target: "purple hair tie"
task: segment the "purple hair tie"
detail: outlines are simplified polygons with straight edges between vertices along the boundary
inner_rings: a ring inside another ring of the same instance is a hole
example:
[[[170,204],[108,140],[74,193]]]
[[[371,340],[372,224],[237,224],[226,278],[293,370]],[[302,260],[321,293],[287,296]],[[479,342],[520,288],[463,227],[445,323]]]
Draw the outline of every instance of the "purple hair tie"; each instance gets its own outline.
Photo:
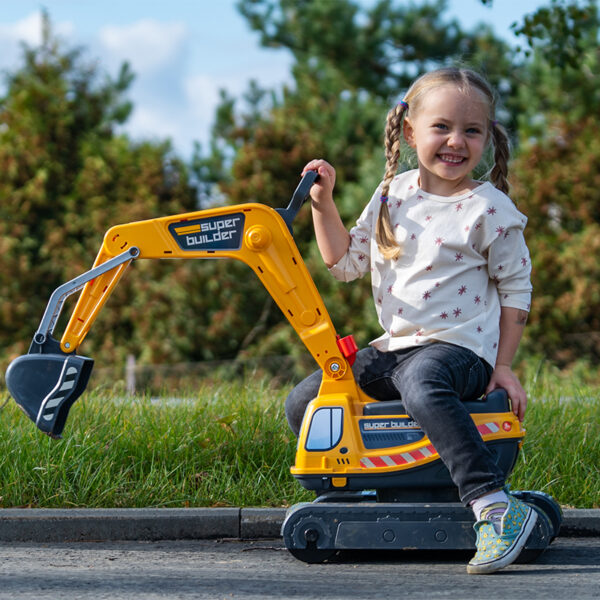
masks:
[[[408,103],[403,100],[399,101],[398,104],[402,106],[404,110],[407,110],[408,108]]]
[[[381,203],[387,203],[388,200],[388,196],[382,195],[381,194],[380,199]]]

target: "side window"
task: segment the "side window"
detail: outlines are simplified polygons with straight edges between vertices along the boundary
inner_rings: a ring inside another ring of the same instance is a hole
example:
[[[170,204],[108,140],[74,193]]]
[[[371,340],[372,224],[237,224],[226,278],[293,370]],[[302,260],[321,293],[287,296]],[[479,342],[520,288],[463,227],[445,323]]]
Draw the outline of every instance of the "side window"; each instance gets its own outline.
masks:
[[[323,450],[328,450],[336,446],[340,441],[342,434],[343,409],[338,407],[324,407],[319,409],[313,414],[306,443],[306,450],[312,451]]]

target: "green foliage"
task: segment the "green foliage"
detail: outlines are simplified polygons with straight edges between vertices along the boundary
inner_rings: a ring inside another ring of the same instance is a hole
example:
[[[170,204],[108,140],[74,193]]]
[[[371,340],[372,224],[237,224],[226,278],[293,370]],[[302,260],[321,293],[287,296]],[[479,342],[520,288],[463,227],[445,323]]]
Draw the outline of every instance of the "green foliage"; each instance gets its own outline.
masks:
[[[126,118],[130,105],[123,97],[133,77],[125,64],[116,81],[101,73],[96,66],[84,63],[79,50],[64,50],[52,35],[47,21],[42,46],[25,49],[23,66],[8,77],[7,90],[0,107],[0,247],[2,251],[0,333],[3,363],[26,351],[52,290],[90,268],[105,231],[115,224],[196,210],[198,200],[189,169],[172,152],[169,143],[133,142],[113,131]],[[258,321],[268,296],[245,266],[228,262],[138,261],[133,264],[100,315],[80,351],[94,357],[100,365],[124,362],[126,354],[135,354],[140,362],[176,362],[235,357]],[[75,298],[67,304],[56,331],[59,338]],[[210,183],[209,172],[200,172],[206,192]]]
[[[381,0],[366,5],[353,0],[238,0],[239,9],[266,47],[284,49],[293,55],[293,83],[278,90],[263,89],[254,81],[239,99],[222,92],[209,145],[198,149],[190,165],[183,165],[167,143],[134,143],[116,131],[132,110],[125,94],[134,76],[125,64],[114,79],[83,59],[81,50],[64,49],[54,38],[46,16],[42,45],[24,49],[21,67],[8,75],[6,93],[0,101],[0,337],[3,363],[26,350],[52,289],[90,267],[105,230],[119,223],[188,211],[218,203],[261,202],[277,208],[285,206],[298,182],[302,166],[313,157],[327,158],[337,169],[336,201],[345,224],[352,226],[383,174],[383,130],[386,111],[418,73],[435,66],[456,62],[480,69],[500,92],[500,120],[512,129],[517,151],[513,177],[516,201],[529,218],[528,239],[533,254],[535,299],[525,346],[566,363],[579,352],[596,361],[598,357],[598,199],[598,145],[593,135],[600,98],[597,1],[553,0],[513,27],[528,49],[517,56],[484,25],[465,33],[455,21],[445,18],[445,0],[415,4]],[[246,266],[233,261],[137,261],[116,289],[81,349],[103,365],[122,363],[126,354],[135,353],[139,363],[186,362],[287,354],[297,360],[299,377],[313,362],[276,306]],[[313,239],[309,207],[300,212],[294,227],[296,241],[341,334],[353,333],[361,346],[379,334],[368,278],[348,286],[334,281],[323,265]]]
[[[516,33],[527,40],[528,48],[523,52],[528,59],[525,69],[515,75],[521,82],[517,88],[515,105],[518,109],[518,126],[521,140],[526,143],[531,139],[544,139],[548,131],[552,132],[553,121],[557,119],[575,124],[591,114],[597,114],[600,101],[599,75],[600,71],[600,17],[596,0],[582,2],[553,0],[548,7],[542,7],[531,15],[526,16],[523,24],[515,29]]]
[[[597,0],[586,0],[582,2],[575,0],[550,0],[550,5],[541,7],[533,13],[524,17],[524,21],[519,27],[516,23],[512,26],[516,35],[524,36],[530,49],[540,50],[545,54],[547,62],[552,66],[561,69],[568,67],[575,69],[579,69],[590,48],[597,44],[598,38],[598,13]],[[525,55],[529,56],[532,50],[525,50]]]
[[[471,52],[474,35],[463,33],[457,21],[442,18],[447,5],[446,0],[437,0],[415,4],[399,3],[392,0],[379,0],[367,8],[349,0],[330,0],[326,2],[285,0],[239,0],[238,7],[252,28],[260,33],[263,47],[285,48],[292,52],[297,62],[296,70],[309,66],[314,75],[323,68],[334,67],[348,89],[362,89],[375,96],[387,98],[396,96],[409,85],[415,75],[429,68],[432,64],[445,62],[449,57],[465,56]]]
[[[0,335],[4,356],[25,352],[52,289],[91,267],[105,230],[114,224],[194,209],[195,191],[189,186],[185,166],[170,154],[169,144],[133,144],[113,131],[125,120],[131,108],[124,95],[133,76],[125,64],[114,80],[100,72],[96,65],[85,63],[79,50],[64,50],[53,36],[46,17],[42,44],[35,48],[25,48],[22,68],[8,76],[6,93],[0,104],[0,244],[2,248]],[[106,336],[90,344],[106,360],[118,355],[135,328],[135,286],[129,279],[115,294],[125,310],[103,316]],[[167,280],[155,268],[150,277],[165,284]]]
[[[529,217],[527,240],[532,255],[534,300],[526,335],[526,347],[545,355],[564,365],[581,356],[587,356],[596,361],[600,358],[600,220],[600,143],[596,134],[600,121],[596,116],[590,116],[573,126],[565,122],[554,124],[551,137],[521,153],[514,166],[516,178],[514,193],[520,207]]]

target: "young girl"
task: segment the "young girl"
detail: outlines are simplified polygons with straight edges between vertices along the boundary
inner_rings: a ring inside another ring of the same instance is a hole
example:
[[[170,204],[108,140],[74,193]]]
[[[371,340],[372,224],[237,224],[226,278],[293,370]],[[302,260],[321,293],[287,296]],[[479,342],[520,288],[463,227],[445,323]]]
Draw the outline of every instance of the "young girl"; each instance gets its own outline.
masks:
[[[346,282],[370,273],[377,314],[384,333],[358,354],[353,367],[359,386],[370,396],[381,401],[401,397],[408,413],[416,420],[433,443],[458,488],[461,501],[473,508],[476,517],[477,553],[467,566],[468,573],[489,573],[509,565],[517,558],[536,522],[536,512],[504,490],[504,477],[462,403],[502,386],[509,394],[515,414],[523,421],[527,403],[526,394],[510,367],[525,325],[530,304],[530,258],[522,235],[526,220],[507,195],[508,137],[495,118],[495,97],[486,81],[473,71],[447,67],[422,76],[413,83],[403,100],[388,113],[386,128],[386,169],[384,179],[350,233],[345,229],[332,198],[336,170],[322,159],[309,162],[303,171],[315,170],[321,175],[311,192],[315,236],[323,259],[335,277]],[[321,379],[320,370],[299,384],[286,400],[286,416],[297,436],[307,404],[317,395]],[[490,183],[473,180],[470,176],[491,141],[495,160]],[[402,137],[416,153],[419,168],[397,175]]]

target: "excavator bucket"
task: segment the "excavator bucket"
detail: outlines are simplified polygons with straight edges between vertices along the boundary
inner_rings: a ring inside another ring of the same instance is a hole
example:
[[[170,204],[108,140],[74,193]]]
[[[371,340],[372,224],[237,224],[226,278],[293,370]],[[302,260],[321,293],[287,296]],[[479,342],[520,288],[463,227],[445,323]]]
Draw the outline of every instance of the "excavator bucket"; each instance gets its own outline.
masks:
[[[43,432],[54,438],[60,438],[70,409],[73,404],[86,388],[94,363],[93,359],[84,356],[61,354],[36,354],[19,355],[9,366],[6,373],[6,383],[8,390],[19,406],[36,425]]]
[[[124,269],[140,252],[136,247],[131,247],[122,253],[94,267],[90,270],[61,285],[52,293],[37,331],[34,335],[28,354],[19,356],[10,363],[5,375],[8,391],[19,406],[41,431],[54,438],[60,438],[72,405],[84,391],[88,383],[94,363],[93,359],[75,354],[77,344],[65,344],[64,348],[51,336],[66,299],[89,283],[110,271],[114,274],[112,284],[104,286],[105,290],[114,286]]]

